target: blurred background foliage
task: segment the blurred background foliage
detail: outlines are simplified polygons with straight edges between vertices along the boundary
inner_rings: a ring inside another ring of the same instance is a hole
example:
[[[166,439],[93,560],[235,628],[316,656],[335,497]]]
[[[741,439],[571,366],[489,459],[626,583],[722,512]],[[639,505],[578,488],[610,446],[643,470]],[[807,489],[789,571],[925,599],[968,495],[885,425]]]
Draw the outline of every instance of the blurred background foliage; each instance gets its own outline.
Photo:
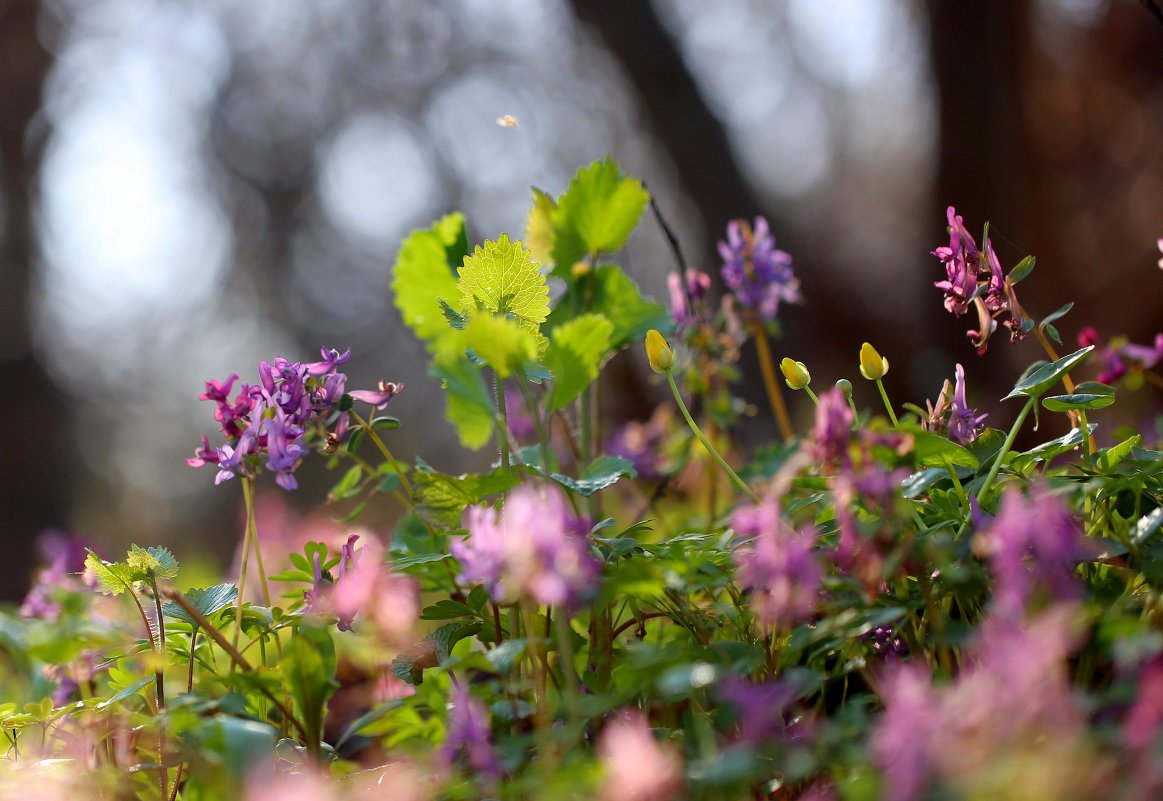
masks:
[[[522,230],[531,184],[559,194],[576,167],[608,154],[647,183],[693,264],[717,276],[716,242],[730,218],[766,214],[780,246],[793,254],[808,305],[785,308],[779,352],[806,361],[820,381],[855,375],[856,349],[867,338],[893,360],[890,387],[898,401],[934,398],[956,360],[967,363],[974,396],[989,410],[1022,366],[1040,355],[1032,339],[1013,349],[1001,340],[979,361],[933,287],[941,268],[928,252],[944,240],[945,205],[955,204],[973,231],[987,221],[1006,267],[1032,252],[1040,266],[1023,288],[1023,303],[1037,316],[1075,299],[1078,308],[1060,327],[1069,340],[1085,325],[1149,342],[1160,326],[1156,241],[1163,227],[1163,18],[1134,0],[765,0],[620,2],[616,0],[199,0],[0,0],[0,363],[5,377],[0,536],[20,580],[32,568],[34,535],[54,525],[102,543],[159,542],[227,563],[238,533],[238,491],[184,465],[200,434],[214,431],[210,405],[197,401],[205,378],[253,377],[257,360],[278,354],[309,361],[322,345],[353,349],[349,386],[371,387],[380,377],[409,385],[391,409],[406,424],[393,441],[445,469],[479,467],[491,454],[465,454],[438,416],[422,347],[401,325],[388,292],[389,267],[406,232],[453,208],[465,211],[474,240]],[[658,393],[637,353],[620,358],[602,392],[610,420],[645,418]],[[658,299],[674,261],[655,222],[647,219],[623,259],[627,270]],[[317,504],[330,478],[312,463],[297,494],[266,489],[270,527],[297,525],[286,507]],[[757,438],[774,435],[771,419],[760,413],[748,423]],[[759,376],[751,374],[739,393],[761,405]],[[370,512],[366,523],[383,530],[395,510]],[[11,599],[25,590],[19,579],[2,590]]]

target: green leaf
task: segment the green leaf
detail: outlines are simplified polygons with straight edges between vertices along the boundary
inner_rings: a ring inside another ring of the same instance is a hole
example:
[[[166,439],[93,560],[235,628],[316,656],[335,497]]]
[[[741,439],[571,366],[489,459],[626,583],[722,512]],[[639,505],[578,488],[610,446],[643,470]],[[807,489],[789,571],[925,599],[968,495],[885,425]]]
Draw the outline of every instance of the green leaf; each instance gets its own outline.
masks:
[[[1048,461],[1056,456],[1080,446],[1083,440],[1081,429],[1075,428],[1066,434],[1058,438],[1049,441],[1019,455],[1016,460],[1020,464],[1026,464],[1039,459]],[[1097,424],[1088,424],[1087,431],[1087,437],[1097,429]]]
[[[438,298],[438,303],[445,318],[453,329],[458,330],[464,330],[466,326],[467,322],[465,317],[453,308],[442,298]]]
[[[209,617],[232,603],[237,599],[238,592],[237,585],[230,583],[223,583],[204,589],[190,589],[183,593],[187,601],[205,617]],[[169,601],[162,606],[163,614],[183,621],[192,625],[198,624],[177,602]]]
[[[479,368],[474,365],[462,354],[439,355],[429,368],[430,374],[442,381],[447,392],[445,418],[455,426],[461,442],[467,448],[478,449],[489,441],[493,431],[495,412]]]
[[[1097,455],[1096,466],[1100,472],[1108,473],[1119,463],[1124,459],[1138,446],[1142,443],[1142,434],[1135,434],[1118,444],[1102,451]]]
[[[1048,337],[1056,344],[1061,345],[1062,341],[1061,336],[1056,327],[1051,324],[1046,324],[1043,329]]]
[[[435,604],[424,609],[420,617],[424,620],[448,620],[463,617],[475,617],[474,611],[464,604],[448,599],[441,599]]]
[[[390,712],[401,707],[404,703],[403,699],[392,699],[376,706],[353,721],[335,743],[334,748],[338,751],[350,739],[366,727],[382,718]]]
[[[552,263],[552,251],[554,240],[554,230],[553,215],[558,205],[552,196],[536,187],[532,187],[533,203],[526,221],[525,234],[525,242],[534,259],[542,264]]]
[[[299,718],[307,732],[309,749],[317,747],[322,741],[327,701],[339,686],[335,680],[336,660],[334,644],[326,628],[304,623],[285,649],[279,666],[289,692],[299,712]]]
[[[1094,348],[1093,344],[1060,358],[1053,362],[1042,364],[1024,375],[1009,394],[1001,400],[1006,400],[1018,397],[1039,397],[1085,358]]]
[[[1074,302],[1069,302],[1060,307],[1056,310],[1045,317],[1038,325],[1040,329],[1044,330],[1054,322],[1066,315],[1074,306]]]
[[[94,577],[97,582],[97,590],[104,594],[116,596],[128,590],[132,592],[132,585],[136,582],[142,580],[143,576],[135,569],[124,563],[110,563],[101,559],[91,549],[87,549],[88,553],[85,563],[86,572]]]
[[[451,331],[440,307],[439,298],[453,298],[458,296],[457,281],[452,265],[459,264],[467,250],[463,216],[459,213],[453,213],[436,222],[431,228],[413,231],[403,243],[392,271],[392,291],[395,303],[405,323],[420,339],[430,343]]]
[[[477,313],[470,318],[466,332],[466,344],[503,379],[523,369],[525,365],[537,362],[538,354],[538,341],[534,334],[515,320],[494,316],[488,313]]]
[[[329,500],[336,500],[349,498],[359,493],[360,489],[359,485],[363,474],[362,467],[357,464],[348,469],[341,480],[332,488],[328,494]]]
[[[1030,255],[1022,259],[1010,272],[1007,277],[1012,285],[1016,285],[1031,274],[1035,266],[1036,261],[1034,256]]]
[[[614,327],[613,323],[602,314],[583,314],[554,328],[544,359],[554,377],[549,403],[550,411],[560,409],[575,399],[598,375],[601,362],[609,349]]]
[[[914,438],[914,456],[918,464],[925,467],[943,467],[947,464],[976,468],[981,464],[975,455],[966,448],[946,438],[930,432],[919,429],[907,428],[908,433]]]
[[[445,560],[451,558],[450,554],[440,553],[424,553],[417,554],[393,556],[391,563],[394,570],[403,571],[411,567]]]
[[[435,525],[447,528],[453,528],[459,525],[463,510],[468,506],[479,503],[487,496],[507,491],[517,484],[520,478],[510,471],[498,470],[488,474],[478,475],[468,474],[456,477],[438,473],[419,473],[414,476],[413,487],[417,513]]]
[[[1140,545],[1163,526],[1163,507],[1158,507],[1138,520],[1131,532],[1130,538],[1133,543]]]
[[[502,233],[496,242],[486,241],[484,245],[476,248],[471,256],[466,257],[460,270],[457,285],[462,302],[462,310],[467,312],[481,307],[502,316],[511,314],[532,330],[537,330],[550,313],[548,283],[520,241],[512,242]]]
[[[623,176],[615,162],[609,157],[579,170],[561,197],[553,214],[554,236],[552,254],[556,275],[567,275],[575,263],[586,256],[614,252],[625,246],[648,202],[650,196],[640,181]]]
[[[619,456],[602,455],[586,467],[579,478],[575,479],[559,473],[551,473],[550,478],[579,495],[589,497],[617,482],[623,476],[634,478],[637,474],[631,461]]]
[[[570,288],[557,304],[549,320],[553,328],[563,325],[573,317],[574,298],[579,294],[583,296],[590,311],[601,314],[613,324],[609,347],[613,351],[627,344],[640,344],[649,329],[654,328],[666,335],[673,329],[673,320],[666,307],[642,296],[636,284],[615,264],[601,264],[584,281]]]
[[[97,704],[95,708],[100,711],[125,701],[132,697],[151,684],[156,680],[156,676],[152,675],[141,678],[126,686],[107,699]]]
[[[1042,404],[1045,408],[1051,411],[1060,412],[1082,409],[1100,409],[1112,405],[1115,401],[1115,388],[1098,382],[1085,382],[1075,386],[1075,392],[1069,394],[1052,396],[1043,399]]]
[[[477,620],[451,623],[441,627],[403,654],[393,659],[391,666],[392,672],[407,683],[417,686],[423,682],[423,669],[436,666],[448,659],[452,649],[460,640],[478,633],[482,627],[482,622]]]

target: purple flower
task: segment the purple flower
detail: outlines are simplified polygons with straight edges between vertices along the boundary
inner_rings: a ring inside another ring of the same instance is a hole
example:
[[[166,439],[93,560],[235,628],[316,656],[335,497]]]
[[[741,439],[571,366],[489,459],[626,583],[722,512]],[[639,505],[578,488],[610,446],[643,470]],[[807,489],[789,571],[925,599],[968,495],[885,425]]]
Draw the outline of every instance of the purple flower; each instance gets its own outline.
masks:
[[[345,364],[350,358],[352,349],[348,348],[344,353],[340,354],[337,350],[324,347],[320,349],[322,361],[308,364],[305,366],[308,374],[312,376],[320,376],[334,373],[339,365]]]
[[[619,426],[610,437],[606,447],[606,453],[625,458],[632,463],[639,477],[645,480],[660,478],[664,473],[665,460],[660,453],[672,419],[668,406],[659,406],[646,423],[632,421]]]
[[[728,224],[727,241],[720,241],[718,245],[719,252],[724,262],[720,274],[740,305],[752,310],[765,320],[773,319],[777,314],[780,301],[795,302],[800,300],[799,283],[793,272],[791,255],[775,248],[775,239],[770,233],[767,221],[762,217],[756,217],[753,228],[744,220],[735,220]]]
[[[1119,355],[1135,363],[1142,369],[1153,369],[1163,357],[1163,332],[1156,335],[1153,345],[1149,346],[1138,345],[1131,343],[1121,346],[1118,350]]]
[[[711,285],[711,279],[708,274],[692,269],[688,269],[683,277],[673,272],[668,275],[667,283],[671,302],[671,311],[674,318],[679,325],[687,324],[698,317],[696,307],[701,307]]]
[[[965,376],[963,367],[959,362],[955,367],[955,387],[947,427],[949,439],[958,444],[965,445],[972,443],[981,433],[984,429],[984,421],[989,414],[977,415],[976,410],[969,407],[966,399]]]
[[[873,757],[884,772],[885,801],[911,801],[930,783],[936,768],[929,756],[931,740],[941,732],[941,715],[928,671],[916,664],[904,664],[896,667],[883,677],[879,691],[886,709],[870,739]]]
[[[823,462],[842,462],[847,456],[852,427],[855,417],[844,395],[837,389],[833,388],[820,395],[815,415],[815,426],[812,433],[811,448],[816,459]]]
[[[84,544],[61,531],[47,530],[38,537],[38,543],[43,558],[49,562],[48,566],[39,571],[32,587],[22,603],[19,614],[25,618],[33,618],[56,622],[60,615],[62,594],[82,590],[82,584],[78,575],[83,571],[86,554]]]
[[[822,571],[813,552],[814,536],[779,530],[780,526],[764,526],[751,545],[739,549],[735,554],[738,581],[743,589],[750,592],[750,605],[762,625],[784,633],[796,624],[810,620],[818,603]]]
[[[1078,597],[1079,588],[1073,574],[1082,553],[1081,527],[1066,508],[1044,488],[1036,488],[1027,501],[1018,489],[1010,489],[1004,497],[998,514],[990,527],[978,535],[974,548],[988,556],[995,582],[993,603],[999,615],[1022,617],[1030,601],[1047,597],[1054,600],[1069,600]]]
[[[736,708],[738,712],[739,739],[744,742],[755,744],[771,738],[786,727],[785,713],[790,705],[799,696],[799,688],[786,681],[759,683],[752,682],[737,676],[730,676],[715,690],[718,696]]]
[[[377,391],[357,390],[347,393],[354,399],[371,405],[377,409],[383,409],[391,399],[402,392],[406,386],[401,383],[396,383],[380,380]]]
[[[459,684],[454,688],[448,709],[447,732],[444,744],[441,750],[441,759],[449,768],[462,754],[474,771],[492,779],[498,779],[503,773],[493,748],[488,713],[483,704],[472,696],[467,688]]]
[[[462,565],[461,581],[482,581],[495,601],[513,602],[519,598],[529,598],[540,604],[570,606],[589,594],[595,586],[601,567],[590,553],[585,538],[574,533],[562,493],[554,487],[536,488],[521,485],[509,495],[502,510],[481,506],[468,507],[464,514],[464,524],[470,536],[453,542],[449,549]]]

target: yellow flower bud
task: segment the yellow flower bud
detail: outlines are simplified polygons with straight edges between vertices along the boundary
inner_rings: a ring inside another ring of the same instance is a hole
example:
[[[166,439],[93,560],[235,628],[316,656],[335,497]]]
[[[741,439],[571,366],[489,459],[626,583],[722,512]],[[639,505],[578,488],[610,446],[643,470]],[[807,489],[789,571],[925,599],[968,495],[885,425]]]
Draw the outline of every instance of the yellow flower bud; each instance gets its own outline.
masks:
[[[888,372],[889,364],[887,358],[882,357],[870,343],[864,342],[859,353],[860,371],[867,380],[877,380],[881,378]]]
[[[803,362],[793,360],[789,357],[784,357],[780,364],[780,368],[785,378],[787,385],[794,390],[801,390],[810,384],[811,380],[810,374]]]
[[[649,364],[654,371],[661,373],[668,372],[673,364],[673,353],[669,344],[659,331],[651,328],[646,335],[645,345]]]
[[[578,261],[573,264],[571,268],[571,273],[574,278],[579,278],[590,273],[591,271],[591,266],[588,262],[584,261]]]

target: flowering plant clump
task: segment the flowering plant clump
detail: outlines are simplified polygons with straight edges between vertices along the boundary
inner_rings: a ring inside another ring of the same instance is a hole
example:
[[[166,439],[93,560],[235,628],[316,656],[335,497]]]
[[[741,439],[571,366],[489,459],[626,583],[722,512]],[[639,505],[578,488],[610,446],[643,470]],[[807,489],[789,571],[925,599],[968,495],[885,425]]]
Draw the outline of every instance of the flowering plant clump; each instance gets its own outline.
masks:
[[[9,746],[0,770],[0,796],[88,799],[502,799],[703,800],[1148,799],[1163,797],[1163,446],[1145,410],[1159,387],[1163,340],[1139,346],[1083,328],[1077,351],[1059,353],[1067,304],[1035,323],[1013,291],[1032,272],[1032,257],[1006,271],[985,232],[980,248],[951,207],[938,284],[950,313],[978,312],[971,346],[981,353],[1000,319],[1016,348],[1043,351],[988,414],[972,358],[948,363],[935,402],[894,404],[882,380],[905,354],[882,354],[870,341],[848,354],[846,375],[824,376],[783,348],[777,314],[801,297],[788,254],[776,250],[767,220],[729,223],[719,271],[688,269],[677,250],[669,307],[644,296],[617,260],[650,201],[644,186],[608,159],[581,169],[558,198],[535,189],[524,242],[502,233],[472,248],[464,219],[454,213],[407,237],[392,268],[391,293],[404,322],[425,346],[442,393],[444,418],[466,448],[490,452],[479,472],[445,473],[440,450],[402,461],[391,451],[397,428],[436,425],[434,417],[399,419],[382,413],[401,385],[349,391],[340,368],[359,356],[323,348],[320,361],[262,361],[255,383],[206,382],[221,440],[204,439],[190,465],[214,465],[220,493],[239,491],[245,515],[237,564],[222,583],[192,588],[170,548],[133,546],[113,560],[58,532],[44,536],[45,564],[21,608],[0,613],[0,722]],[[297,488],[296,468],[310,454],[336,473],[325,503],[336,522],[294,547],[262,535],[256,497]],[[597,413],[607,363],[625,352],[670,395],[648,420],[611,425]],[[749,407],[738,394],[743,371],[759,368],[777,439],[740,442],[737,423]],[[1116,423],[1116,398],[1136,392],[1138,428]],[[382,530],[360,523],[374,506],[396,522]],[[815,413],[811,428],[795,429],[787,405]],[[1019,448],[1018,434],[1034,431],[1042,441]],[[747,339],[755,341],[755,363],[740,356]]]

